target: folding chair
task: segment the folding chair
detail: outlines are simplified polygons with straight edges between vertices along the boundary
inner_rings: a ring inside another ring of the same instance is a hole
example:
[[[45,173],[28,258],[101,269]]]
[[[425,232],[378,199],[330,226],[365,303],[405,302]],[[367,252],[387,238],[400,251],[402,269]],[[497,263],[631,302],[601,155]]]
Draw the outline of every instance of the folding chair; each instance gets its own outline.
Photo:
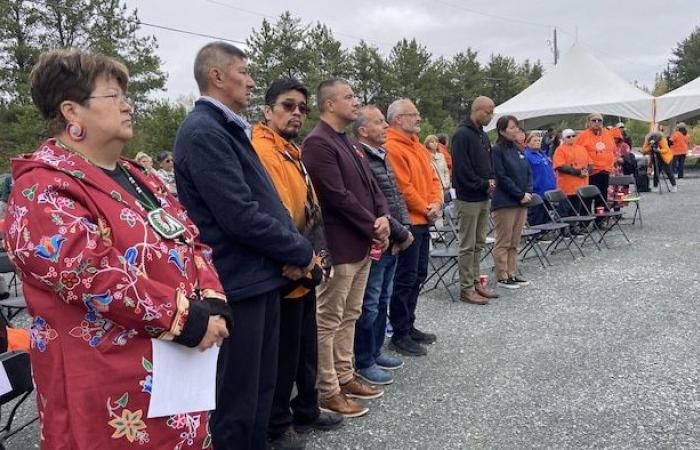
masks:
[[[544,255],[553,254],[561,244],[564,244],[574,260],[577,258],[571,249],[572,244],[578,249],[582,256],[585,256],[575,239],[575,236],[570,233],[570,224],[566,223],[558,222],[552,219],[552,213],[557,214],[548,208],[543,199],[537,194],[533,193],[531,202],[528,204],[528,208],[540,207],[545,208],[551,220],[552,221],[542,224],[528,226],[531,229],[540,230],[542,234],[538,242],[539,243],[545,235],[553,235],[553,241],[547,246],[543,252]]]
[[[611,206],[614,210],[617,207],[624,207],[630,204],[634,204],[635,208],[632,218],[631,223],[633,226],[638,216],[639,219],[640,227],[643,228],[642,214],[640,207],[640,198],[635,179],[633,175],[623,175],[621,176],[616,176],[610,177],[609,185],[615,187],[628,187],[630,192],[620,200],[614,198]]]
[[[589,215],[581,215],[574,207],[564,192],[559,189],[555,190],[550,190],[545,192],[545,199],[551,204],[550,216],[554,222],[569,224],[571,228],[571,233],[574,234],[573,227],[577,225],[579,230],[584,236],[581,244],[577,246],[583,257],[585,255],[582,250],[589,238],[599,252],[601,249],[597,239],[593,235],[594,231],[599,237],[603,237],[595,222],[595,216]],[[571,213],[563,216],[563,212]]]
[[[11,262],[6,252],[0,252],[0,277],[3,274],[12,273],[12,277],[10,283],[8,283],[8,289],[14,288],[14,296],[0,301],[0,308],[4,308],[7,312],[8,319],[11,320],[18,314],[27,307],[24,297],[19,295],[18,286],[18,280],[14,265]]]
[[[430,251],[429,258],[429,263],[432,271],[423,283],[421,287],[421,293],[429,292],[435,289],[440,285],[444,286],[448,293],[452,301],[457,301],[449,287],[455,283],[454,274],[454,270],[458,263],[458,251],[457,226],[454,208],[451,204],[445,207],[443,216],[446,227],[454,237],[451,242],[451,245],[447,245],[443,248],[435,248]],[[434,278],[435,280],[431,287],[425,288]]]
[[[623,214],[621,211],[612,211],[597,186],[588,185],[577,188],[577,195],[582,203],[587,214],[592,214],[588,204],[589,203],[594,200],[599,200],[602,204],[604,208],[604,211],[600,213],[596,213],[596,217],[605,221],[606,227],[602,230],[601,241],[609,248],[604,238],[613,228],[617,227],[628,243],[632,244],[620,224]]]
[[[525,260],[529,252],[533,251],[544,269],[552,265],[540,245],[540,241],[545,234],[543,230],[527,225],[522,231],[521,238],[524,244],[518,252],[522,260]],[[527,208],[536,207],[543,204],[542,199],[536,194],[532,194],[533,198]],[[539,205],[532,204],[536,203],[535,196],[539,199]]]

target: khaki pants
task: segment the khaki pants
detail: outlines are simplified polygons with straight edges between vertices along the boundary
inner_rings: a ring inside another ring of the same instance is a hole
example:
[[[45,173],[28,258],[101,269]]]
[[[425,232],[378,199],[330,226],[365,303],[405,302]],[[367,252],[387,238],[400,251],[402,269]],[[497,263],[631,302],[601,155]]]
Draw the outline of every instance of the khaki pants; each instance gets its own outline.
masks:
[[[333,278],[319,285],[317,293],[318,359],[319,399],[324,400],[340,393],[340,384],[344,384],[352,380],[354,376],[354,371],[352,363],[354,340],[355,324],[361,313],[364,294],[370,267],[370,260],[367,256],[364,260],[356,263],[335,265]]]
[[[459,200],[455,200],[455,204],[459,220],[459,237],[458,262],[460,282],[460,289],[464,291],[474,290],[474,284],[479,282],[481,253],[484,247],[488,231],[488,224],[490,204],[489,200],[481,202],[466,202]]]
[[[498,209],[493,211],[495,239],[493,254],[496,274],[499,280],[505,279],[516,274],[518,254],[517,248],[519,243],[524,225],[526,221],[527,211],[527,207],[511,207]]]

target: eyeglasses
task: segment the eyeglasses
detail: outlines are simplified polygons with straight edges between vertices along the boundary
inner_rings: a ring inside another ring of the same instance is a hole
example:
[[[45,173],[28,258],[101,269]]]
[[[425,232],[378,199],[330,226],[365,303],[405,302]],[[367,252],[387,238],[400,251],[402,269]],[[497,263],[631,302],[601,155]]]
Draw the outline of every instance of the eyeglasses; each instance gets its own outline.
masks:
[[[296,103],[292,101],[282,101],[284,102],[276,103],[269,106],[273,107],[279,105],[288,113],[293,113],[298,107],[300,114],[304,115],[308,114],[310,110],[306,103]]]
[[[166,159],[162,162],[168,163],[172,163],[174,161],[171,159]]]
[[[576,136],[574,135],[570,135],[566,136],[563,136],[564,139],[574,138]]]
[[[590,122],[596,122],[594,123],[603,122],[603,120],[601,119],[590,119]]]
[[[114,93],[116,94],[102,95],[96,95],[87,97],[88,99],[111,98],[114,103],[114,104],[118,104],[119,100],[121,100],[128,104],[130,104],[130,102],[127,94],[125,93]]]

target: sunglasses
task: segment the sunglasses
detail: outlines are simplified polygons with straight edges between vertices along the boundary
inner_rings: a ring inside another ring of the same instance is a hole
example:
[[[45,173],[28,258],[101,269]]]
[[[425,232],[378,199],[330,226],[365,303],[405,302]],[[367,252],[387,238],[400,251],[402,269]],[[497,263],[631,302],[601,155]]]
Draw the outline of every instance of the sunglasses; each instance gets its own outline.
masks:
[[[293,113],[298,107],[300,114],[304,115],[308,114],[310,110],[306,103],[296,103],[292,101],[282,101],[284,102],[276,103],[269,106],[273,107],[276,106],[281,106],[285,111],[289,113]]]
[[[573,138],[576,136],[574,135],[570,135],[562,137],[565,139]]]
[[[601,119],[592,119],[589,121],[594,122],[603,122],[603,120]]]
[[[171,159],[165,159],[163,162],[170,163],[174,161]]]

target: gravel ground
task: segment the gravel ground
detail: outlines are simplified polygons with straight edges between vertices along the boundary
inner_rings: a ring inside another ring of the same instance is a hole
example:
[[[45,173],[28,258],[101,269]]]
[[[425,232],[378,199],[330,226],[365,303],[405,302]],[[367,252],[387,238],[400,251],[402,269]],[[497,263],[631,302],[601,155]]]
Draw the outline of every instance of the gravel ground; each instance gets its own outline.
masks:
[[[340,431],[311,434],[308,449],[528,449],[532,448],[577,449],[700,449],[700,309],[696,300],[700,291],[700,277],[696,269],[700,254],[700,237],[697,231],[697,211],[700,194],[700,178],[696,172],[681,182],[679,194],[643,194],[644,228],[626,226],[632,246],[613,238],[613,249],[596,252],[588,248],[587,257],[573,261],[564,253],[551,258],[554,266],[544,271],[535,260],[521,266],[532,286],[515,291],[502,292],[502,297],[483,307],[452,302],[442,289],[423,296],[418,309],[418,327],[438,334],[438,342],[430,347],[428,357],[408,359],[383,398],[368,402],[372,411],[363,418],[349,420]],[[9,440],[8,449],[37,448],[38,425],[34,425]],[[20,422],[35,413],[33,403],[22,409]]]

